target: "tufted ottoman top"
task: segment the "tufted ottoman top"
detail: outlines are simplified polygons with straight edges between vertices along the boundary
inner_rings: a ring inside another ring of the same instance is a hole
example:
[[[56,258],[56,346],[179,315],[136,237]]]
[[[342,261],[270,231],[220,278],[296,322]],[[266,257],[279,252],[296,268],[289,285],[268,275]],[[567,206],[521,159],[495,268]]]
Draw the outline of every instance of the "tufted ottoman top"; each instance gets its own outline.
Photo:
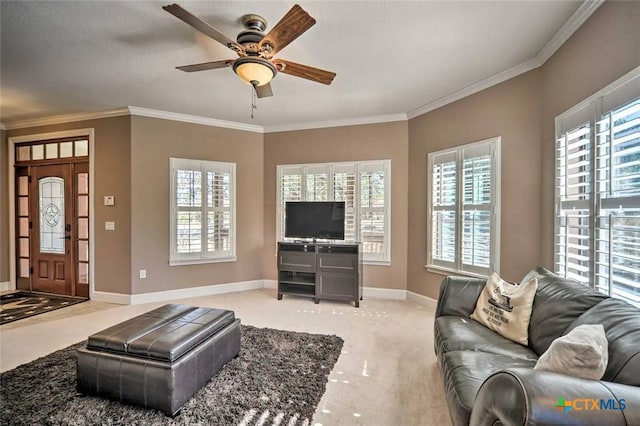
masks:
[[[173,362],[209,337],[216,334],[220,330],[234,321],[235,316],[233,311],[213,308],[204,308],[174,304],[168,304],[99,332],[89,337],[87,347],[93,350],[124,354],[134,357]]]

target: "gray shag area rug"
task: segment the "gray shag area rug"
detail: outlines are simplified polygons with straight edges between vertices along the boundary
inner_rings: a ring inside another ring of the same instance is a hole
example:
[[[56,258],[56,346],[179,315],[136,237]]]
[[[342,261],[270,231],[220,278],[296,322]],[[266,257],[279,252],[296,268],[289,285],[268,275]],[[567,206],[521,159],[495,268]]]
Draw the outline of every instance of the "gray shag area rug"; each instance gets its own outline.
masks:
[[[242,325],[241,354],[222,368],[214,378],[183,406],[181,413],[173,419],[160,412],[93,397],[76,395],[76,370],[75,351],[86,343],[79,343],[0,374],[0,425],[250,425],[310,425],[316,408],[326,388],[327,379],[341,352],[343,340],[338,336],[319,335],[247,326]]]

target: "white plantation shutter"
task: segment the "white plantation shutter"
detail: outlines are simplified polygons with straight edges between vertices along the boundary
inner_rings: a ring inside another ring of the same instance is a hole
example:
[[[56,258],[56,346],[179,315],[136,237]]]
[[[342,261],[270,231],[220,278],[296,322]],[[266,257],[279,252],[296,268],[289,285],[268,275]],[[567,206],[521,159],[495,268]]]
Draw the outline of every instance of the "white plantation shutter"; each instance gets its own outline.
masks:
[[[602,292],[627,299],[636,304],[640,304],[640,98],[604,115],[597,123],[598,162],[597,166],[599,205],[596,228],[596,239],[595,286]]]
[[[170,264],[198,263],[220,259],[231,259],[235,257],[234,193],[235,164],[206,161],[170,158],[171,178],[171,237]]]
[[[491,267],[492,240],[491,242],[493,185],[492,180],[492,147],[489,143],[462,150],[461,154],[462,168],[462,201],[461,206],[462,212],[461,237],[462,251],[462,269],[484,275]]]
[[[386,256],[385,234],[388,227],[386,209],[387,208],[385,195],[388,191],[385,186],[387,172],[385,163],[375,162],[373,163],[365,163],[360,165],[360,238],[363,254],[370,260],[384,260]]]
[[[558,203],[556,246],[556,271],[562,275],[583,282],[588,282],[589,278],[591,228],[590,224],[591,192],[591,163],[590,159],[591,145],[591,128],[590,123],[583,123],[558,137],[556,145],[557,155],[556,165],[557,169],[556,176]]]
[[[356,228],[357,224],[356,215],[356,198],[357,194],[356,175],[356,164],[340,164],[333,167],[333,201],[345,201],[345,241],[352,242],[358,241]]]
[[[432,157],[431,174],[431,258],[431,264],[448,268],[455,269],[456,265],[457,240],[456,217],[456,195],[457,191],[456,156],[454,152],[436,154]]]
[[[286,221],[286,209],[285,211],[286,202],[303,201],[304,196],[303,181],[303,171],[302,167],[294,166],[290,166],[286,167],[278,166],[279,176],[279,182],[278,225],[278,232],[279,240],[285,240],[285,231],[284,224]]]
[[[599,291],[640,306],[640,68],[609,86],[557,119],[556,182],[556,231],[555,266],[557,273],[577,280]]]
[[[500,137],[428,154],[428,215],[430,223],[428,229],[427,266],[448,270],[484,276],[498,270],[499,248],[499,223],[498,219],[499,207],[499,149]]]
[[[230,254],[231,246],[231,206],[230,181],[231,175],[230,171],[221,172],[219,171],[207,171],[207,203],[206,207],[207,215],[207,248],[208,252],[214,252]]]
[[[188,170],[184,164],[184,169],[176,169],[174,179],[176,191],[176,203],[174,208],[177,216],[175,221],[176,239],[175,252],[179,254],[194,253],[200,253],[202,249],[202,174],[200,170]]]
[[[278,203],[279,209],[277,228],[278,240],[284,240],[285,206],[287,201],[345,201],[345,242],[362,242],[363,259],[367,262],[388,262],[390,258],[389,248],[390,232],[389,224],[390,174],[390,160],[352,162],[278,166]]]
[[[330,182],[329,173],[329,167],[325,165],[319,166],[307,166],[305,172],[305,184],[306,196],[305,201],[329,201],[329,186]]]

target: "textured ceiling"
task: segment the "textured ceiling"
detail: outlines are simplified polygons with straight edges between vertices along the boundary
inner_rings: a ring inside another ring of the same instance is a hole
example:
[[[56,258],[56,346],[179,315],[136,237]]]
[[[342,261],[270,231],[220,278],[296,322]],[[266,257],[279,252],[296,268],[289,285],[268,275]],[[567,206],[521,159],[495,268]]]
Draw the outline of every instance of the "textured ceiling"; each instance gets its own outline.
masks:
[[[0,116],[3,123],[53,115],[104,110],[127,106],[133,106],[265,126],[273,126],[403,113],[413,110],[535,57],[580,5],[582,1],[502,1],[498,2],[416,1],[301,1],[301,5],[318,23],[279,53],[277,57],[333,71],[338,74],[332,85],[326,86],[280,73],[272,82],[274,97],[259,99],[254,119],[250,118],[251,88],[240,81],[230,68],[192,73],[177,71],[174,66],[236,57],[234,52],[194,30],[161,8],[170,2],[128,1],[26,1],[12,2],[2,1],[1,6],[1,83]],[[259,2],[179,1],[180,5],[233,39],[242,28],[239,18],[248,12],[266,17],[270,29],[295,2]]]

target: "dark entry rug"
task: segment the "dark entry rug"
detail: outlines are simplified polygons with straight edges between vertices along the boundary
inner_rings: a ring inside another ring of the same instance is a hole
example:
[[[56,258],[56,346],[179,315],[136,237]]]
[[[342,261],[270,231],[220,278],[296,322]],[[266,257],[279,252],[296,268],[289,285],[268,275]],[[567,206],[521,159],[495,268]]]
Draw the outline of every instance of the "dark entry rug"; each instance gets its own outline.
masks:
[[[86,301],[88,299],[74,298],[61,296],[47,295],[37,293],[21,292],[7,294],[0,296],[0,325],[40,314],[69,306]]]
[[[76,381],[75,350],[86,343],[82,342],[0,374],[0,425],[46,424],[65,425],[195,425],[311,425],[314,412],[325,390],[329,374],[341,353],[343,339],[339,337],[242,326],[241,351],[239,356],[226,364],[214,378],[183,406],[181,413],[173,419],[158,411],[135,407],[104,399],[76,395],[75,387]]]

